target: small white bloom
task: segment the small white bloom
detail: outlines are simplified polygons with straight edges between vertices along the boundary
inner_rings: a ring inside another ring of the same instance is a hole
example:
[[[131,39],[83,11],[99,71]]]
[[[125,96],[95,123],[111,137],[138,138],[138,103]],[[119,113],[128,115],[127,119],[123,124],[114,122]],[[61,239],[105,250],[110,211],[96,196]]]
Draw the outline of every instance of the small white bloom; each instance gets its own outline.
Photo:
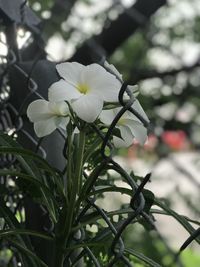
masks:
[[[104,63],[104,67],[111,73],[116,76],[118,80],[122,83],[123,83],[123,79],[121,74],[119,72],[115,67],[113,64],[109,64],[106,60]],[[138,90],[138,86],[136,85],[128,85],[127,87],[134,96],[135,97],[137,97],[139,93]],[[124,96],[124,100],[129,100],[130,98],[125,91]]]
[[[61,101],[65,100],[69,102],[77,116],[83,120],[87,122],[92,122],[96,120],[103,108],[104,102],[118,102],[118,96],[121,85],[120,81],[113,75],[108,72],[101,66],[97,64],[93,64],[86,66],[79,63],[73,62],[72,63],[66,62],[66,63],[57,64],[56,68],[59,74],[63,79],[51,85],[49,89],[49,100],[53,102]]]
[[[53,102],[49,102],[45,100],[41,99],[38,100],[34,101],[28,106],[27,113],[27,115],[30,120],[30,121],[34,123],[34,129],[38,137],[42,137],[48,135],[54,131],[55,129],[59,127],[65,129],[69,121],[69,117],[66,116],[69,115],[69,111],[68,106],[64,101],[55,103]]]
[[[111,73],[115,75],[122,83],[123,81],[122,76],[119,72],[115,67],[113,64],[109,64],[106,60],[104,63],[104,67]]]
[[[122,147],[126,147],[130,146],[133,142],[134,137],[142,146],[144,144],[147,138],[147,130],[143,125],[139,119],[129,111],[126,111],[122,116],[118,122],[116,126],[120,131],[120,132],[122,138],[120,138],[116,136],[113,137],[113,142],[115,146],[119,148]],[[122,108],[114,108],[116,109],[108,110],[104,110],[100,115],[100,119],[104,124],[109,126],[112,122],[121,109]],[[132,106],[145,120],[149,121],[147,117],[138,100],[135,100]]]

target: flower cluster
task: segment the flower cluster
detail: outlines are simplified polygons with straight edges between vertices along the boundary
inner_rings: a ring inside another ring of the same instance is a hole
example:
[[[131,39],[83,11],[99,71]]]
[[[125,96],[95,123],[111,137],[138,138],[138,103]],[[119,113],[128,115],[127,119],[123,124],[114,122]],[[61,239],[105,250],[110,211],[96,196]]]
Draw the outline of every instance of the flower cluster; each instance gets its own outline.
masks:
[[[42,137],[51,133],[57,128],[61,128],[66,129],[67,125],[72,117],[71,110],[76,116],[76,117],[88,123],[92,123],[98,119],[107,126],[109,126],[116,115],[119,112],[120,108],[116,106],[120,89],[123,81],[122,76],[113,65],[109,65],[106,61],[105,68],[97,64],[92,64],[85,66],[76,62],[66,62],[57,65],[56,68],[58,73],[61,78],[58,82],[53,83],[48,90],[48,101],[40,99],[33,102],[28,106],[27,115],[32,123],[33,121],[35,131],[38,137]],[[147,131],[140,120],[128,111],[123,114],[116,126],[120,131],[121,137],[114,136],[113,139],[114,145],[118,147],[130,146],[135,138],[142,144],[144,144],[147,137]],[[138,100],[136,98],[132,106],[144,119],[149,121]],[[112,109],[103,110],[107,103],[112,103]],[[132,90],[131,86],[128,88]]]

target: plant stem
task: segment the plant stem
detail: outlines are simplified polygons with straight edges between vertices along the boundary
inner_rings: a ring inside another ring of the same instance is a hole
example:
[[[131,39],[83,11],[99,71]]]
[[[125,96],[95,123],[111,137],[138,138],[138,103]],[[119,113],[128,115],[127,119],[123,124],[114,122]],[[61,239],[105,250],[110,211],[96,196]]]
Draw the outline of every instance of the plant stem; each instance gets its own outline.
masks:
[[[83,131],[80,132],[79,141],[79,149],[77,151],[77,157],[76,170],[75,175],[77,190],[77,194],[79,195],[81,189],[82,183],[83,167],[84,150],[85,146],[85,132]]]
[[[64,255],[62,247],[62,243],[63,243],[61,239],[60,241],[58,240],[56,241],[55,252],[55,256],[54,265],[52,267],[56,266],[57,267],[63,267],[64,259]]]
[[[74,210],[76,202],[77,195],[78,195],[80,191],[82,178],[83,166],[83,159],[85,144],[85,133],[84,131],[80,131],[79,138],[79,142],[77,150],[77,151],[74,152],[77,153],[75,169],[74,179],[72,182],[72,188],[70,196],[70,200],[69,205],[66,211],[64,227],[64,231],[63,232],[65,239],[65,247],[66,245],[68,240],[71,232],[73,222],[74,214]]]
[[[71,191],[72,179],[73,179],[72,174],[72,152],[73,154],[72,147],[72,127],[71,123],[69,123],[67,129],[67,141],[68,139],[67,146],[67,152],[66,150],[67,158],[67,169],[66,176],[67,176],[65,180],[65,193],[67,201],[68,203],[69,197],[69,192]]]
[[[67,156],[68,160],[67,165],[67,185],[65,189],[66,191],[66,205],[63,211],[63,216],[60,222],[61,222],[60,227],[63,227],[59,231],[56,241],[55,246],[55,255],[54,259],[55,259],[54,263],[56,267],[63,267],[64,259],[65,259],[64,248],[65,250],[69,241],[73,224],[73,219],[74,221],[76,211],[75,208],[77,197],[81,189],[82,183],[83,167],[84,161],[83,163],[85,144],[85,130],[80,131],[76,150],[73,149],[72,144],[72,129],[68,124],[68,141]],[[74,168],[72,167],[73,161],[72,163],[73,153],[75,153],[75,164]]]

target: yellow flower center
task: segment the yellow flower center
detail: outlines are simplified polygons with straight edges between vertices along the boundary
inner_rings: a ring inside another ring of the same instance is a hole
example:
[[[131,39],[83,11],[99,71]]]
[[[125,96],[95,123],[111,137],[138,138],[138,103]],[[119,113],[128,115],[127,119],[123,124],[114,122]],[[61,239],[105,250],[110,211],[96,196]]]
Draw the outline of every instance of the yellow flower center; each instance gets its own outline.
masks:
[[[89,86],[86,84],[78,84],[77,88],[79,91],[79,92],[83,94],[87,94],[90,90]]]

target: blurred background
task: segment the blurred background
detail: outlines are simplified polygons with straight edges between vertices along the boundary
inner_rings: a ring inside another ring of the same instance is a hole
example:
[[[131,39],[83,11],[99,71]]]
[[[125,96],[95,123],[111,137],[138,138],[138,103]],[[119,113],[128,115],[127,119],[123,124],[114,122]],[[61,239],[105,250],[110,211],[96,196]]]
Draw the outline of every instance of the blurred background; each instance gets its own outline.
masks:
[[[152,171],[151,182],[145,187],[152,191],[157,197],[166,198],[168,205],[178,213],[197,221],[200,219],[200,156],[199,152],[200,144],[200,33],[200,2],[196,0],[147,0],[100,0],[47,0],[43,1],[29,0],[27,4],[37,15],[37,19],[31,15],[32,20],[27,19],[27,27],[19,27],[17,33],[17,44],[10,43],[5,39],[4,28],[0,28],[0,53],[1,60],[7,55],[9,46],[15,49],[17,45],[21,61],[27,61],[38,60],[47,56],[48,60],[54,62],[72,60],[87,64],[94,62],[101,62],[106,58],[108,62],[114,64],[128,84],[137,84],[140,92],[138,97],[151,122],[149,130],[149,137],[144,147],[140,147],[136,142],[127,150],[120,150],[116,159],[126,168],[133,171],[137,176],[143,176]],[[156,209],[154,214],[159,232],[167,245],[162,245],[158,238],[152,245],[152,233],[141,227],[130,226],[124,236],[126,242],[146,255],[158,261],[162,266],[166,266],[171,260],[165,250],[177,251],[189,235],[184,229],[173,217],[160,214]],[[200,251],[199,246],[195,241],[186,250],[181,257],[182,265],[188,267],[200,267]],[[99,203],[107,210],[112,211],[127,202],[126,197],[117,195],[111,199],[108,194]],[[0,0],[0,8],[5,11],[5,2]],[[197,228],[198,223],[193,226]],[[36,25],[40,30],[39,34]]]

